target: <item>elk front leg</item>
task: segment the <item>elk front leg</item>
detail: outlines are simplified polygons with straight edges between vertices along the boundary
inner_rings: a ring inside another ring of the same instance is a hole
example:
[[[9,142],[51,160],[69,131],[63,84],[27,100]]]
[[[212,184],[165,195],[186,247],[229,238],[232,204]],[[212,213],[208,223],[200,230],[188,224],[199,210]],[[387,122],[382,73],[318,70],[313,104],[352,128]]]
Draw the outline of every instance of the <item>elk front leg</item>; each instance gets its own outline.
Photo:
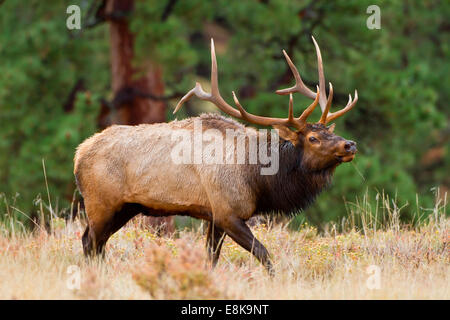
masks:
[[[269,257],[269,254],[266,248],[255,238],[250,229],[243,220],[236,218],[228,220],[226,224],[222,226],[226,234],[228,235],[236,242],[245,249],[253,254],[266,268],[269,274],[272,276],[274,275],[272,264]]]
[[[217,263],[219,258],[222,245],[225,237],[223,229],[222,229],[217,226],[212,222],[209,222],[209,226],[208,226],[206,246],[207,247],[208,257],[211,263],[213,268],[215,267]]]

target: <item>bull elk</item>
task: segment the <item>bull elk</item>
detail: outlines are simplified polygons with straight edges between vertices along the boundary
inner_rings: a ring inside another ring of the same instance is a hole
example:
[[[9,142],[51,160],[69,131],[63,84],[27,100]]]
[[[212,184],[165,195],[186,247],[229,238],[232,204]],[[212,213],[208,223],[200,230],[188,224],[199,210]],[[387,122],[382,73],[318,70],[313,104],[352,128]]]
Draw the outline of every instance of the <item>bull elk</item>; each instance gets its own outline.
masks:
[[[279,156],[279,170],[273,175],[260,175],[261,162],[238,164],[173,163],[170,154],[176,143],[171,137],[174,132],[180,130],[193,132],[195,121],[202,121],[202,130],[213,129],[218,138],[225,138],[225,132],[230,129],[241,135],[261,139],[261,133],[254,128],[245,126],[229,118],[213,114],[208,114],[169,123],[145,124],[136,126],[114,125],[87,139],[77,149],[74,160],[74,173],[78,188],[84,199],[88,225],[81,239],[85,255],[101,253],[109,237],[139,213],[150,216],[185,215],[209,221],[206,245],[209,259],[214,267],[217,263],[224,237],[228,235],[241,246],[250,252],[272,273],[272,267],[267,250],[254,236],[245,221],[257,214],[274,212],[291,213],[304,210],[331,181],[332,175],[339,164],[352,161],[356,152],[356,143],[333,134],[334,125],[326,125],[353,108],[358,99],[356,90],[354,100],[350,94],[348,104],[342,109],[333,113],[329,113],[333,95],[333,88],[330,82],[328,98],[326,94],[324,74],[320,49],[316,41],[312,38],[317,53],[319,82],[315,93],[305,85],[297,69],[285,51],[283,53],[296,82],[293,87],[276,91],[280,95],[290,95],[288,118],[276,118],[253,115],[244,109],[233,92],[236,108],[228,104],[219,93],[217,65],[213,40],[211,40],[211,93],[205,92],[199,83],[181,99],[175,109],[174,114],[192,95],[212,103],[225,113],[235,118],[254,124],[273,127],[278,130],[279,142],[276,152]],[[313,100],[299,117],[294,117],[292,94],[298,92]],[[318,123],[307,123],[307,119],[318,104],[322,107],[322,114]],[[265,148],[270,148],[274,141],[269,140]]]

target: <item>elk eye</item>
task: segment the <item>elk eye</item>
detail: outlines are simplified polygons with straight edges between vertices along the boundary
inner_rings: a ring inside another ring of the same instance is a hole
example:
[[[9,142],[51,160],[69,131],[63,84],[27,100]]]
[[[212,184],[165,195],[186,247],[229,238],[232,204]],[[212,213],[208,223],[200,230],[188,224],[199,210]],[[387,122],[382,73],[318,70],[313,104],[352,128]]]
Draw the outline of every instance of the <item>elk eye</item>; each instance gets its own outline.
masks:
[[[318,143],[319,142],[318,139],[314,138],[316,137],[311,136],[310,138],[309,136],[309,141],[312,143]]]

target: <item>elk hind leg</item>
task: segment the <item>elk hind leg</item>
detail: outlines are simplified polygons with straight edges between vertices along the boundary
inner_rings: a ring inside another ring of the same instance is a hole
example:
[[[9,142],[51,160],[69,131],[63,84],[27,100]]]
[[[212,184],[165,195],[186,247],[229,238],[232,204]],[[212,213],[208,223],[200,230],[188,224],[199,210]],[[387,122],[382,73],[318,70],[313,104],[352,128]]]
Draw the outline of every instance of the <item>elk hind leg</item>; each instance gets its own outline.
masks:
[[[127,203],[123,205],[123,206],[120,210],[115,213],[111,224],[109,230],[109,236],[113,235],[116,232],[121,228],[129,221],[134,217],[140,213],[145,212],[146,208],[138,204],[132,203]]]
[[[86,211],[88,219],[88,224],[82,238],[83,249],[85,256],[93,256],[103,253],[105,244],[109,237],[109,233],[113,222],[114,210],[103,204],[85,201]]]
[[[87,227],[82,239],[85,255],[89,255],[97,253],[103,253],[105,244],[110,237],[121,228],[130,220],[138,214],[144,210],[143,207],[137,204],[125,203],[121,209],[116,212],[108,219],[104,219],[103,223],[93,223],[96,227],[93,232],[90,232],[90,226]]]

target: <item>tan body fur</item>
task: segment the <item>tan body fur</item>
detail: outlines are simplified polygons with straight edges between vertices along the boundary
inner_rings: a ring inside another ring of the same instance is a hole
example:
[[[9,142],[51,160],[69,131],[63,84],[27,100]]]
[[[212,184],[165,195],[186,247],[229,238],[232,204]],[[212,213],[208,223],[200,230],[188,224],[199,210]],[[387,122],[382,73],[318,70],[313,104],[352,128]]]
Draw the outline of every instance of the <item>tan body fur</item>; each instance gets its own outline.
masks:
[[[246,185],[246,172],[242,165],[224,164],[174,164],[171,158],[170,152],[177,141],[172,141],[172,131],[182,129],[193,130],[193,118],[180,121],[157,124],[144,124],[137,126],[114,125],[87,139],[77,148],[74,161],[74,171],[80,191],[83,197],[91,231],[95,233],[94,238],[99,238],[105,227],[116,215],[120,215],[122,207],[127,203],[139,204],[148,209],[145,214],[157,216],[182,214],[211,221],[213,216],[215,223],[227,219],[230,214],[238,214],[238,219],[248,220],[255,210],[253,193]],[[231,119],[212,115],[202,115],[203,129],[223,127],[216,132],[223,136],[223,131],[227,128],[241,130],[243,134],[258,134],[253,128],[247,128]]]

